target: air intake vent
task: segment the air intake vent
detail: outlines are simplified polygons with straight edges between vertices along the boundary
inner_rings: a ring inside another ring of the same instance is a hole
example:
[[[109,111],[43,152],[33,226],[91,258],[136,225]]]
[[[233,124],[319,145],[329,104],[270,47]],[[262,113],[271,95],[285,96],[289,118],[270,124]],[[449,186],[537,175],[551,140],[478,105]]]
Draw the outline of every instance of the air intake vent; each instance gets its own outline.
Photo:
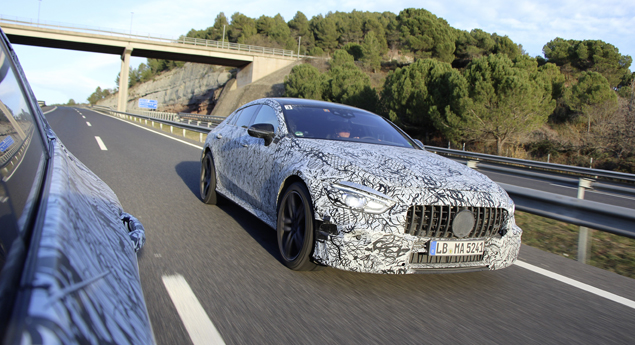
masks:
[[[410,263],[415,264],[437,264],[454,263],[458,263],[479,262],[483,260],[484,255],[453,256],[430,256],[426,253],[412,253],[410,259]]]
[[[507,219],[507,210],[500,208],[476,207],[434,206],[414,205],[408,209],[405,229],[405,233],[421,237],[440,238],[449,238],[453,237],[452,230],[452,222],[456,214],[464,209],[468,209],[474,214],[475,225],[466,238],[476,238],[489,237],[497,233]]]

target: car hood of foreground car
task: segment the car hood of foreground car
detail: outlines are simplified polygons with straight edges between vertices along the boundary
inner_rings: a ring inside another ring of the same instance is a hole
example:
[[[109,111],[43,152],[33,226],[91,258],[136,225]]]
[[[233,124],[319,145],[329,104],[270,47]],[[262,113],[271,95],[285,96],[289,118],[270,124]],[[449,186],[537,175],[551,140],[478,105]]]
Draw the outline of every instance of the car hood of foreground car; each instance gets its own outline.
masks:
[[[497,184],[484,175],[462,164],[427,151],[386,145],[371,144],[331,140],[309,139],[299,139],[295,138],[298,148],[313,161],[322,162],[336,171],[331,171],[334,177],[352,175],[359,176],[361,180],[367,180],[363,176],[374,177],[370,180],[380,180],[379,184],[388,184],[389,189],[396,188],[433,189],[480,192],[492,192],[497,193],[503,191]],[[382,187],[365,183],[364,184],[382,191]]]

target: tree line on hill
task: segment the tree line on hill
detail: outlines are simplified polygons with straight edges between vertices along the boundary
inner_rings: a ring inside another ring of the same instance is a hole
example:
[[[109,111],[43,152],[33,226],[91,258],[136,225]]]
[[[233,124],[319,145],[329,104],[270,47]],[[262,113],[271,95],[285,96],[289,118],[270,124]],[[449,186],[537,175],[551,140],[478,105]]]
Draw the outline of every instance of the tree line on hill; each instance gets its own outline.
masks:
[[[319,99],[352,105],[384,115],[427,143],[451,142],[455,146],[464,143],[476,150],[506,154],[510,147],[515,156],[538,158],[545,156],[565,164],[588,164],[589,158],[609,169],[635,172],[635,156],[633,87],[634,73],[629,72],[632,57],[620,54],[617,47],[599,40],[570,40],[556,38],[543,46],[543,56],[531,57],[508,37],[477,30],[466,31],[453,28],[443,19],[424,9],[408,8],[397,14],[389,12],[332,12],[309,19],[300,11],[287,23],[280,15],[251,18],[237,12],[228,19],[223,12],[217,15],[213,25],[203,30],[190,30],[186,36],[190,37],[297,50],[304,55],[330,57],[327,67],[315,60],[294,67],[285,82],[286,96]],[[148,63],[131,70],[129,86],[148,80],[160,73],[183,64],[175,61],[148,59]]]

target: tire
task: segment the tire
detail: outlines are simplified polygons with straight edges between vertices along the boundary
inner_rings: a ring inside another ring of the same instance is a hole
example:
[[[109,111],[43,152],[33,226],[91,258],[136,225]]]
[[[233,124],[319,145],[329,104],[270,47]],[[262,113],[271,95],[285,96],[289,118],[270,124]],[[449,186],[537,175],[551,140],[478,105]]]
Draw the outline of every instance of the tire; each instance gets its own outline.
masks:
[[[309,193],[305,185],[299,182],[295,182],[286,189],[280,200],[278,208],[277,225],[277,237],[279,249],[283,263],[289,268],[296,271],[305,271],[318,270],[323,267],[316,264],[311,260],[314,244],[314,232],[315,222],[313,216],[313,208]]]
[[[200,187],[200,196],[203,202],[207,204],[216,205],[218,202],[218,196],[216,192],[216,177],[214,163],[211,153],[208,151],[203,158],[201,162]]]

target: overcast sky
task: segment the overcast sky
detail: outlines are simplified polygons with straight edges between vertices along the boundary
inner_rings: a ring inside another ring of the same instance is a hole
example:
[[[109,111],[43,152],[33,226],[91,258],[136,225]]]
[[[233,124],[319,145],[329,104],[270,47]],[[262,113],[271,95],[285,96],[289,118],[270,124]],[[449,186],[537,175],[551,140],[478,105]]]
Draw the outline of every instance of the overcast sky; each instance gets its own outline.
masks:
[[[264,15],[273,16],[280,13],[287,22],[300,10],[309,18],[332,11],[350,12],[354,10],[377,12],[389,11],[397,14],[404,8],[423,8],[444,19],[453,27],[465,30],[479,28],[489,33],[509,36],[516,43],[521,44],[530,56],[542,55],[543,45],[557,37],[568,39],[598,39],[615,45],[622,54],[635,56],[635,0],[515,0],[447,0],[420,1],[398,0],[387,1],[359,0],[345,1],[285,0],[253,1],[243,0],[221,1],[185,0],[114,0],[97,2],[82,0],[2,0],[0,4],[0,14],[3,18],[24,19],[49,23],[62,23],[83,26],[107,28],[147,35],[175,38],[193,29],[202,29],[212,26],[218,13],[223,12],[228,18],[237,11],[254,18]],[[37,98],[49,103],[65,103],[71,98],[78,102],[84,102],[97,86],[114,89],[116,77],[120,69],[120,56],[16,45],[15,49]],[[131,66],[136,67],[146,59],[132,58]]]

